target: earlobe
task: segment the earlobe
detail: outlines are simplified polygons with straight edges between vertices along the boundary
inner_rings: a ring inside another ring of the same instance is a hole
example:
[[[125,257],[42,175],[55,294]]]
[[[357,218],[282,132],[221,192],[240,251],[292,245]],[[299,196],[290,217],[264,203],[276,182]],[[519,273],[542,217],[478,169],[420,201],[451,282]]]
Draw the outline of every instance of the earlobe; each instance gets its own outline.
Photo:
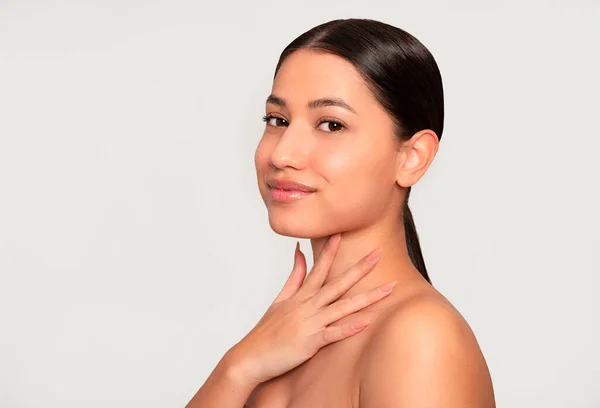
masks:
[[[425,129],[414,134],[408,141],[404,142],[398,153],[398,165],[396,175],[396,181],[399,186],[407,188],[413,186],[425,173],[436,155],[439,145],[439,139],[435,132],[429,129]]]

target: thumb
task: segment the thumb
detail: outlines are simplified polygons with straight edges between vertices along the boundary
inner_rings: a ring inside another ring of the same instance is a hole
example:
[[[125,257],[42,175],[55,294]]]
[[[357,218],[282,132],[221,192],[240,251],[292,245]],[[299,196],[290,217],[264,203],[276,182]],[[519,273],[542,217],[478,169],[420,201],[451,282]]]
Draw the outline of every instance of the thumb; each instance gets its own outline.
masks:
[[[279,294],[273,303],[275,303],[286,300],[294,294],[302,285],[306,276],[307,270],[305,257],[299,247],[299,242],[297,242],[294,257],[294,265],[291,273]]]

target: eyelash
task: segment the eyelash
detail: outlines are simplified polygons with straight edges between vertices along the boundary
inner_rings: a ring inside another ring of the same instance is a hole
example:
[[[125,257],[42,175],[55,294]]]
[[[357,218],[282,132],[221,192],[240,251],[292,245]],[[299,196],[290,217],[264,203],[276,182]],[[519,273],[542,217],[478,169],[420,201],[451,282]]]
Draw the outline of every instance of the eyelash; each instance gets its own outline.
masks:
[[[323,123],[334,123],[339,126],[339,130],[327,131],[327,133],[335,133],[340,132],[346,129],[345,125],[342,123],[338,121],[325,118],[321,120],[320,120],[318,124],[319,126]],[[270,119],[279,119],[287,122],[288,121],[278,116],[272,115],[273,114],[269,114],[264,116],[263,116],[262,120],[267,123],[267,127],[268,126],[270,126],[268,123]],[[275,127],[280,127],[278,126],[272,126]]]

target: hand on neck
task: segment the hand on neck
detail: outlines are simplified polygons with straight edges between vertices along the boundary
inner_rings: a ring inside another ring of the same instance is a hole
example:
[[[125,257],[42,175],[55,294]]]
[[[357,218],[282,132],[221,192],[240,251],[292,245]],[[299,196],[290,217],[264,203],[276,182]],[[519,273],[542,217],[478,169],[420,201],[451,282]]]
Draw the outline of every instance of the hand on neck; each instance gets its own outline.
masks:
[[[332,266],[324,284],[328,283],[357,263],[372,251],[378,248],[382,248],[381,257],[379,261],[372,270],[345,293],[340,299],[364,292],[381,284],[391,281],[396,280],[398,286],[410,279],[414,279],[419,273],[412,263],[408,254],[403,228],[380,228],[365,230],[357,230],[342,233],[340,244]],[[317,259],[330,236],[310,240],[313,251],[313,264]]]

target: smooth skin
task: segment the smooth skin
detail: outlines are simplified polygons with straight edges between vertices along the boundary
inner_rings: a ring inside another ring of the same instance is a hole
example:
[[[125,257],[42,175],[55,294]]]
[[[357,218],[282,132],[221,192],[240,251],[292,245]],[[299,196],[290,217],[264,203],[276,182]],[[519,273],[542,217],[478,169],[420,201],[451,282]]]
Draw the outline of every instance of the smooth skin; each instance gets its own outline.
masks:
[[[339,247],[341,236],[337,234],[330,238],[307,278],[306,261],[301,251],[296,247],[294,268],[284,286],[265,314],[253,329],[227,353],[192,400],[188,403],[187,407],[231,408],[244,406],[253,390],[262,383],[287,372],[314,356],[318,350],[327,345],[358,333],[370,323],[369,319],[357,318],[343,324],[335,324],[338,320],[382,299],[391,293],[396,282],[390,282],[340,301],[335,301],[360,279],[373,270],[380,257],[380,249],[372,251],[336,279],[324,284]]]
[[[495,408],[494,394],[489,370],[476,339],[466,321],[447,299],[424,279],[411,262],[406,246],[401,210],[407,187],[412,186],[426,173],[438,150],[438,138],[432,130],[422,129],[403,143],[396,138],[392,119],[378,103],[367,84],[353,66],[340,57],[322,52],[299,50],[288,57],[278,72],[266,105],[266,127],[255,154],[258,187],[267,208],[271,229],[282,235],[311,239],[315,265],[304,282],[306,263],[297,250],[295,267],[278,298],[253,330],[229,351],[188,406],[240,408],[329,407],[392,408]],[[297,201],[283,203],[272,200],[267,182],[272,177],[294,180],[315,188],[315,192]],[[379,248],[380,260],[368,270],[363,257]],[[392,292],[384,294],[377,288],[390,282],[397,282]],[[351,330],[352,323],[369,322],[362,330]]]

